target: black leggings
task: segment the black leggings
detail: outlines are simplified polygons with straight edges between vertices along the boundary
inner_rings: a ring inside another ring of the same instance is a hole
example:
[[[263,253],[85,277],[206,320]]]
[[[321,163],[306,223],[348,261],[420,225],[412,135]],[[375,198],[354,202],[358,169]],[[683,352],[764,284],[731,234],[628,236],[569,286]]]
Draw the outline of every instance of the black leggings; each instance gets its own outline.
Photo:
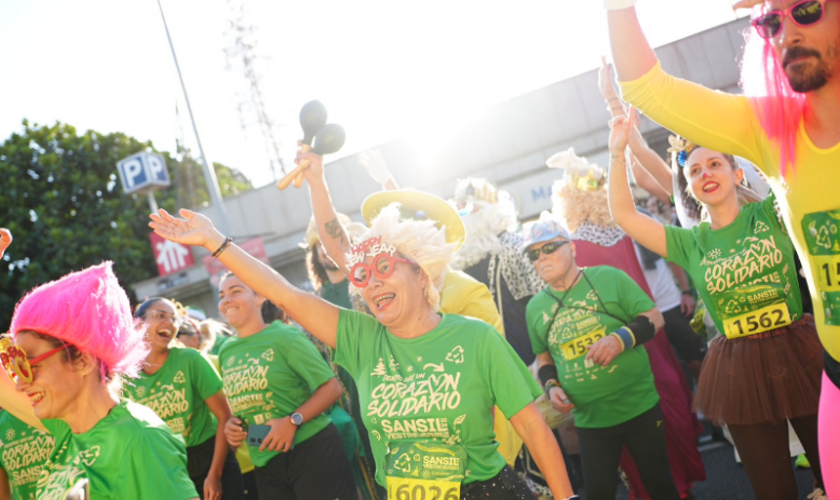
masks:
[[[280,453],[263,466],[255,469],[259,500],[358,500],[357,492],[350,464],[344,451],[339,432],[331,422],[327,427],[286,453]]]
[[[658,402],[653,408],[638,416],[616,426],[605,428],[576,428],[579,436],[584,479],[588,500],[614,500],[616,495],[617,474],[622,447],[626,445],[638,469],[640,477],[652,500],[681,500],[673,480],[667,454],[664,423],[661,407]]]
[[[534,497],[526,485],[522,480],[507,464],[498,475],[491,479],[462,485],[460,500],[518,500]]]
[[[756,498],[764,500],[785,500],[797,497],[798,492],[796,480],[790,458],[787,421],[774,424],[729,425],[729,429],[742,460],[744,467],[754,491]],[[796,433],[810,462],[816,485],[822,489],[822,478],[819,459],[817,432],[817,415],[791,419],[790,422]]]
[[[205,442],[187,449],[188,463],[188,473],[196,488],[199,498],[204,499],[204,484],[211,466],[215,451],[216,437],[214,436]],[[222,500],[239,500],[243,498],[244,488],[240,466],[235,457],[235,453],[229,449],[225,461],[221,477],[222,489]]]

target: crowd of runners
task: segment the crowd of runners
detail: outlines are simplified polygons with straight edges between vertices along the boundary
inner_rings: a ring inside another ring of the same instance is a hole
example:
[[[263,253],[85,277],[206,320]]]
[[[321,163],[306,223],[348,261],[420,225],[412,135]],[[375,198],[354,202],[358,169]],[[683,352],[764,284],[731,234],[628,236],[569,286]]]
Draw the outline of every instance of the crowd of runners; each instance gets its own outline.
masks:
[[[840,174],[830,169],[840,166],[840,4],[831,0],[743,0],[737,7],[754,9],[742,66],[743,96],[716,92],[666,74],[644,36],[632,0],[605,0],[614,65],[601,68],[599,88],[611,113],[608,169],[602,169],[568,151],[551,156],[546,166],[558,169],[551,210],[522,225],[511,197],[484,179],[461,179],[449,200],[399,185],[375,150],[361,160],[382,187],[359,207],[365,223],[353,221],[333,209],[320,155],[300,150],[296,162],[310,162],[303,172],[312,201],[312,217],[303,246],[312,291],[302,290],[218,231],[207,217],[187,210],[151,214],[150,228],[165,239],[206,249],[230,271],[218,280],[218,321],[166,297],[147,298],[132,308],[108,261],[36,287],[17,302],[8,336],[0,337],[0,362],[9,376],[0,378],[0,500],[131,499],[421,500],[575,498],[580,487],[591,500],[614,500],[621,470],[632,498],[667,500],[692,498],[692,484],[708,479],[696,445],[702,419],[722,428],[733,443],[758,500],[791,500],[798,497],[788,437],[793,429],[813,474],[813,500],[840,497]],[[674,133],[665,159],[648,148],[637,128],[640,112]],[[650,197],[634,199],[628,172]],[[0,258],[14,236],[0,228]]]

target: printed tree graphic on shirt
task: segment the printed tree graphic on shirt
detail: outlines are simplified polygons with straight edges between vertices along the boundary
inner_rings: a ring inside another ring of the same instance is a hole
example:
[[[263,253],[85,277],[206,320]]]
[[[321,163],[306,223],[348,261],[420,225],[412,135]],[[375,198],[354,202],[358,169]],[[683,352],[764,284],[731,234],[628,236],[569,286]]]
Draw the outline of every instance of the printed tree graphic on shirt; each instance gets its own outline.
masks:
[[[387,374],[386,369],[384,364],[384,360],[381,358],[379,358],[378,362],[374,370],[371,374],[372,376],[374,375],[383,376]]]

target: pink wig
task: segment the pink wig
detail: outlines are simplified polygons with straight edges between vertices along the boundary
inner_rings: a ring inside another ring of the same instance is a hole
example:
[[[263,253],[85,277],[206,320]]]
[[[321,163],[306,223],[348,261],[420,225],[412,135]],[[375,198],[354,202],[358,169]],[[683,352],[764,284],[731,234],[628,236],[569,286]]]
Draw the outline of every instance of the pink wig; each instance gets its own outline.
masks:
[[[745,33],[745,51],[741,71],[741,84],[745,94],[750,97],[762,126],[769,139],[778,145],[781,151],[781,175],[785,176],[788,165],[793,169],[796,155],[796,138],[803,115],[806,95],[793,91],[770,40],[762,39],[751,26]],[[754,15],[758,15],[762,12],[763,6],[755,7]]]
[[[108,261],[78,272],[71,273],[57,280],[35,288],[17,304],[11,325],[11,333],[14,338],[22,331],[32,331],[59,339],[78,348],[82,352],[89,352],[102,362],[103,374],[109,378],[116,376],[137,377],[141,364],[148,352],[141,323],[133,319],[127,295],[120,285],[112,270],[112,262]]]

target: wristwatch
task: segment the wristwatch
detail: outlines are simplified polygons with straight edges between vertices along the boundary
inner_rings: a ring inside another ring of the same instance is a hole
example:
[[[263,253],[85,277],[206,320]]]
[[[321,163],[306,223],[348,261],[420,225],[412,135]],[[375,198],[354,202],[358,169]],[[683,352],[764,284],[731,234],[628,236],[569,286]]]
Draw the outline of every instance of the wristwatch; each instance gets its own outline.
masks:
[[[293,424],[297,427],[301,426],[304,420],[303,415],[298,412],[295,412],[290,415],[290,419]]]

